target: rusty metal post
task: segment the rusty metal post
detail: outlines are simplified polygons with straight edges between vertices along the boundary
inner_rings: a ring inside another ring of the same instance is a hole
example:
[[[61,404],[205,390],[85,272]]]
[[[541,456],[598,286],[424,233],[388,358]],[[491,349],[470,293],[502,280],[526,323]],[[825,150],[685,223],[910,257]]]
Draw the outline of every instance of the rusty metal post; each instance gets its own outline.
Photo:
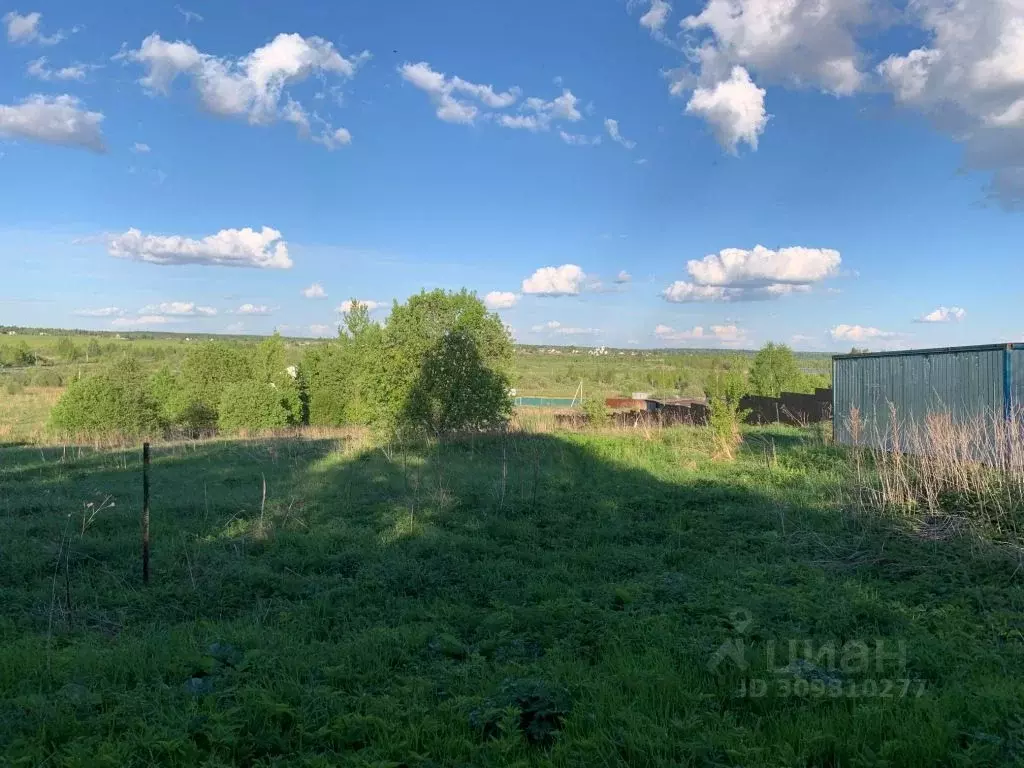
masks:
[[[149,479],[150,459],[150,445],[147,441],[143,446],[143,498],[142,521],[142,575],[144,584],[149,584],[150,536],[150,483]]]

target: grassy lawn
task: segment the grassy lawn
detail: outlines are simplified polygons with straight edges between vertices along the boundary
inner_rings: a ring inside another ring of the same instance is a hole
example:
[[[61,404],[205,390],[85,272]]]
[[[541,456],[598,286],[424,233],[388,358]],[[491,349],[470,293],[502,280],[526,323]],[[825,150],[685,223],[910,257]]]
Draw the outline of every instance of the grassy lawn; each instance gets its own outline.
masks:
[[[793,431],[753,431],[735,464],[713,462],[701,432],[676,428],[643,435],[520,435],[394,450],[369,450],[353,439],[291,439],[156,446],[152,471],[153,579],[143,588],[139,565],[140,459],[137,452],[0,447],[0,765],[94,766],[175,765],[443,766],[520,765],[952,766],[1021,764],[1024,757],[1024,592],[1016,560],[976,537],[927,535],[909,521],[855,514],[840,503],[838,489],[847,466],[844,456]]]

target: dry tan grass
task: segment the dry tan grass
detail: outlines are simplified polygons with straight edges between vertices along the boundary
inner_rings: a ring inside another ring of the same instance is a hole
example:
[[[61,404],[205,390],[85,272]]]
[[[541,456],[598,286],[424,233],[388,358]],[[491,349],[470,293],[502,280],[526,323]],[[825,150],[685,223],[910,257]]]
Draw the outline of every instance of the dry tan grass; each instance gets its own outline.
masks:
[[[852,411],[847,422],[852,438],[859,444],[873,447],[854,449],[854,470],[856,474],[856,494],[861,504],[882,510],[923,512],[932,517],[928,527],[934,529],[937,517],[953,515],[1003,531],[1017,531],[1016,515],[1024,506],[1024,423],[1019,416],[1007,421],[1001,412],[963,420],[954,419],[950,413],[931,413],[919,422],[909,422],[900,418],[894,407],[890,406],[889,418],[883,426],[866,427],[859,413]]]

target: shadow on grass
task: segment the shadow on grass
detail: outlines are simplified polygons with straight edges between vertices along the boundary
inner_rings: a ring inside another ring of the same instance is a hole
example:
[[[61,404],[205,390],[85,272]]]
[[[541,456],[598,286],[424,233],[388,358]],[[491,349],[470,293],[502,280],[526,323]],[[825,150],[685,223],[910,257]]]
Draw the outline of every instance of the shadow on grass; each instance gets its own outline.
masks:
[[[651,441],[632,436],[514,435],[360,451],[335,441],[273,440],[159,447],[153,452],[153,583],[140,586],[138,552],[140,465],[137,453],[113,452],[69,458],[19,448],[0,450],[0,702],[0,742],[12,759],[98,762],[97,754],[127,764],[271,763],[372,765],[515,764],[543,758],[557,765],[778,764],[849,765],[883,758],[899,765],[933,765],[959,752],[968,762],[1020,758],[1024,660],[1020,644],[1022,593],[1011,563],[970,552],[966,542],[926,542],[830,507],[832,474],[815,474],[815,451],[798,442],[777,447],[783,461],[767,466],[753,456],[734,465],[708,463],[687,441],[687,430],[668,430]],[[91,511],[108,496],[116,503],[90,519]]]

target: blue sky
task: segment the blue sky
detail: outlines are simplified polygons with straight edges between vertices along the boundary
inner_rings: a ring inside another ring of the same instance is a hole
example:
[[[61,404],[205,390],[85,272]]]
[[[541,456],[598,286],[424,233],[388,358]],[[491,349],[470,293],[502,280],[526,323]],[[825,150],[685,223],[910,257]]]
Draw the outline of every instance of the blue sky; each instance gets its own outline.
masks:
[[[582,0],[431,4],[224,2],[205,8],[197,4],[23,0],[0,11],[0,324],[205,332],[332,334],[345,299],[380,301],[375,317],[420,288],[470,288],[491,301],[522,343],[750,348],[772,339],[803,349],[887,348],[1021,340],[1020,290],[1011,279],[1024,235],[1024,11],[1018,0],[977,0],[956,6],[940,0],[888,4],[866,0],[822,0],[815,18],[786,0]]]

